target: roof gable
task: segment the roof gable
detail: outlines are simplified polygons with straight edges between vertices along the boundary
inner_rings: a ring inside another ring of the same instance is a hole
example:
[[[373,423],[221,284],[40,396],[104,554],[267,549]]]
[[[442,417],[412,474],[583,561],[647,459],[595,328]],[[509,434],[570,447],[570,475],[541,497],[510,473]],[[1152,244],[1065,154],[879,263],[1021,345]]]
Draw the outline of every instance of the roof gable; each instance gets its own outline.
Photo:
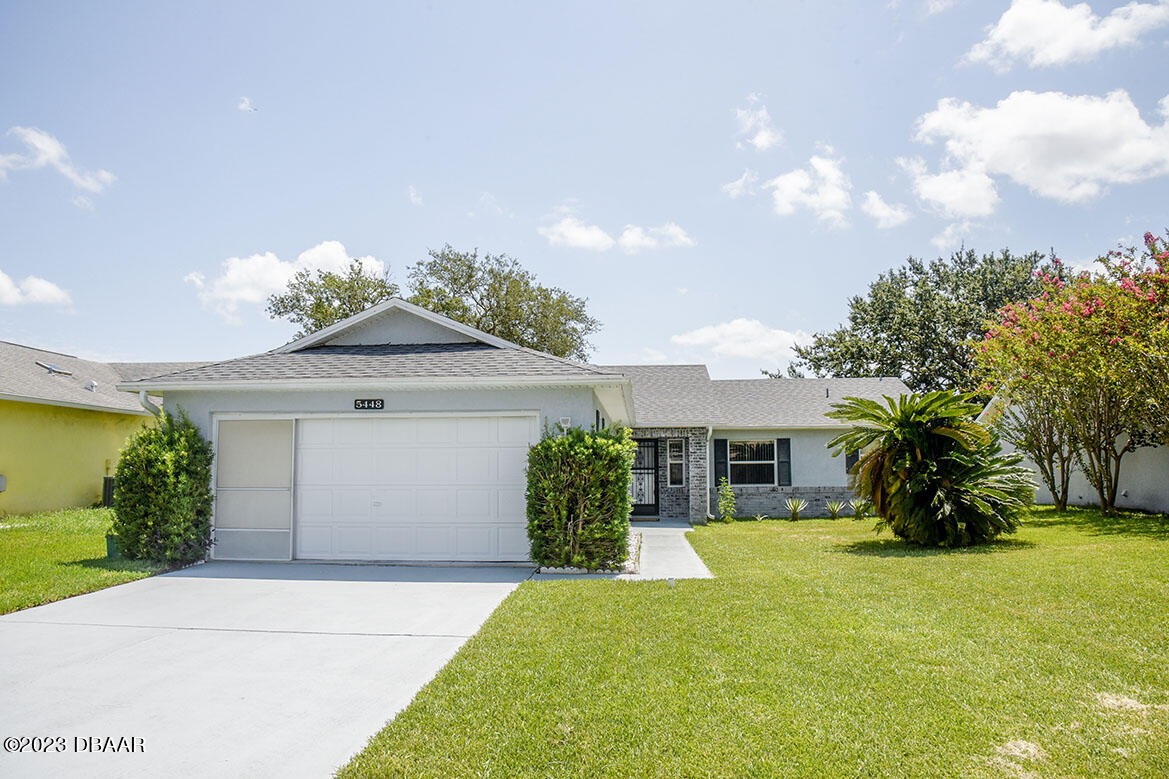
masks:
[[[501,348],[516,349],[518,345],[438,314],[434,313],[399,298],[390,298],[355,315],[273,350],[277,354],[288,353],[319,346],[385,345],[436,343],[481,343]]]

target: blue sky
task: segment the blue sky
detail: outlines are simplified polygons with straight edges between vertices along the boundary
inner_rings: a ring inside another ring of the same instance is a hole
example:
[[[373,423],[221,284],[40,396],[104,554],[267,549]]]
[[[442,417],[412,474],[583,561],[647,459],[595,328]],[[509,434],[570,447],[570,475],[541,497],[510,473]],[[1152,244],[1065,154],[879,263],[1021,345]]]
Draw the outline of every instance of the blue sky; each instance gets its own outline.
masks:
[[[261,300],[299,267],[333,267],[351,256],[386,265],[403,285],[409,265],[443,244],[513,255],[548,283],[587,297],[604,328],[595,338],[594,362],[706,362],[718,377],[749,376],[786,362],[792,340],[842,322],[849,297],[908,256],[935,257],[963,243],[980,251],[1050,249],[1074,264],[1169,226],[1169,6],[1165,2],[1062,4],[1056,0],[903,0],[891,3],[643,3],[211,4],[6,2],[0,17],[0,338],[101,359],[154,360],[219,359],[267,350],[287,341],[295,327],[268,319]]]

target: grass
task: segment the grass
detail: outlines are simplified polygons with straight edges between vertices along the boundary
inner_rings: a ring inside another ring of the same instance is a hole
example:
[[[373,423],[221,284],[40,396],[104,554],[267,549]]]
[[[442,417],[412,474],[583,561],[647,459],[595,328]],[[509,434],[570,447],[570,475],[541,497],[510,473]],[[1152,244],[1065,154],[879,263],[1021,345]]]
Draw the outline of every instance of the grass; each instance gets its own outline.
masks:
[[[105,534],[114,518],[110,509],[70,509],[58,511],[0,518],[0,613],[7,613],[145,577],[162,570],[160,566],[144,562],[106,559]]]
[[[1039,509],[1015,538],[970,551],[915,550],[871,532],[873,521],[819,520],[711,524],[692,533],[693,545],[718,577],[711,581],[647,582],[581,581],[526,582],[512,594],[433,682],[340,773],[344,776],[567,776],[852,775],[1077,776],[1169,774],[1169,519],[1146,516],[1107,518],[1089,510],[1057,514]]]

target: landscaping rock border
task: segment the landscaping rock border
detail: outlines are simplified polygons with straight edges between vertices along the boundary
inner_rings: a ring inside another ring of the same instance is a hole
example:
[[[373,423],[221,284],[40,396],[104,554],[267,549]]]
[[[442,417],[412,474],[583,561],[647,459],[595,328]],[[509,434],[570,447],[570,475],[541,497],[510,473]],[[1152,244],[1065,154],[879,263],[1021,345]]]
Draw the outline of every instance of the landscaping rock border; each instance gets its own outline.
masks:
[[[562,567],[550,567],[546,566],[538,568],[538,573],[543,574],[637,574],[640,570],[640,555],[642,543],[642,534],[638,531],[631,530],[629,535],[627,560],[621,568],[601,569],[588,569],[568,566]]]

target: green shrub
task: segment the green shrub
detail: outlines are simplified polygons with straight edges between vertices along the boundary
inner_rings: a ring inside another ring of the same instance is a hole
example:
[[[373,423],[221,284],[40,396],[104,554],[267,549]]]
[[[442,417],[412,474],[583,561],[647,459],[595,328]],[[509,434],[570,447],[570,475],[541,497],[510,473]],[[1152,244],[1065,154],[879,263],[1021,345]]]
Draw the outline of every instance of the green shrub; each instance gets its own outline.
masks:
[[[800,513],[808,508],[808,504],[807,500],[793,497],[786,500],[786,507],[790,514],[790,520],[795,521],[800,520]]]
[[[210,487],[212,448],[184,413],[177,419],[164,413],[156,424],[145,427],[131,437],[122,451],[116,471],[113,529],[122,555],[130,559],[143,559],[161,563],[180,564],[202,559],[210,545],[211,492]]]
[[[627,558],[629,525],[632,502],[629,490],[636,446],[627,428],[592,431],[571,427],[562,434],[547,433],[529,452],[527,478],[527,518],[532,560],[541,566],[607,569],[619,567]]]
[[[840,500],[830,500],[826,502],[826,509],[831,519],[838,519],[846,504]]]
[[[736,497],[727,477],[724,476],[719,478],[717,494],[717,504],[721,520],[728,523],[734,520],[736,509]]]
[[[849,504],[853,510],[854,518],[860,520],[861,519],[866,518],[871,510],[871,506],[870,502],[864,499],[850,499]]]
[[[888,528],[899,538],[924,546],[964,546],[988,542],[1001,534],[1015,531],[1035,492],[1029,470],[1019,465],[1023,455],[1003,453],[994,435],[973,420],[981,407],[968,401],[968,397],[955,392],[937,391],[921,395],[902,395],[898,401],[886,396],[884,404],[860,398],[846,398],[827,415],[856,425],[827,444],[838,451],[865,451],[855,469],[855,490],[860,497],[871,502],[881,528]]]

